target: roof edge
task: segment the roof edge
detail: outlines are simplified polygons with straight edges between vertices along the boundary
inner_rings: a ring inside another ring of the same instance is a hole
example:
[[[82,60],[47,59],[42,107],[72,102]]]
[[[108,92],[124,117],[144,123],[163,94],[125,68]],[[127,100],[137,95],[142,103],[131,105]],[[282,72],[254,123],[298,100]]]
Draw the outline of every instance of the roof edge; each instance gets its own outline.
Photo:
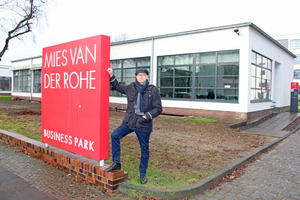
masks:
[[[257,31],[267,38],[276,45],[281,48],[293,57],[295,58],[298,57],[289,50],[277,41],[272,37],[265,32],[257,26],[255,24],[251,23],[250,27],[254,28]]]
[[[246,23],[242,23],[236,24],[228,25],[213,27],[201,29],[197,29],[188,31],[179,32],[166,34],[154,36],[147,37],[141,38],[133,39],[117,42],[113,42],[112,41],[111,46],[123,44],[130,43],[145,41],[154,39],[158,39],[162,38],[178,36],[192,34],[206,32],[212,31],[221,30],[232,28],[236,28],[240,27],[249,26],[253,23],[249,22],[244,22]]]
[[[41,55],[37,56],[36,56],[24,58],[10,61],[11,62],[16,62],[30,59],[40,58],[43,56]]]
[[[212,31],[223,30],[227,29],[243,27],[248,26],[252,27],[254,29],[264,36],[276,45],[281,48],[293,57],[295,58],[298,56],[296,56],[289,50],[282,45],[269,35],[257,26],[251,22],[246,22],[242,23],[228,25],[201,29],[179,32],[173,33],[160,35],[142,38],[128,40],[117,42],[112,42],[111,45],[112,46],[118,45],[144,41],[158,39],[162,38],[178,36],[191,34],[207,32]]]

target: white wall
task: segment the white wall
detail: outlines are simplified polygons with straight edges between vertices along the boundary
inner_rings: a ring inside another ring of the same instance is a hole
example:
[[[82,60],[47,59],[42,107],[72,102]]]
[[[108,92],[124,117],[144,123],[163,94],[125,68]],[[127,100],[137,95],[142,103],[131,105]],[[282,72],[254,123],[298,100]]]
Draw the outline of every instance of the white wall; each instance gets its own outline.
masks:
[[[115,45],[111,46],[110,53],[110,59],[112,60],[117,59],[121,59],[134,58],[151,56],[151,54],[152,48],[151,50],[152,45],[152,41],[150,40],[146,41],[138,42],[134,43],[130,43],[119,45]]]
[[[152,80],[155,85],[156,84],[157,78],[157,57],[167,55],[181,54],[216,51],[231,50],[240,50],[240,64],[239,95],[239,103],[206,102],[192,101],[168,100],[163,100],[162,102],[163,106],[168,107],[214,110],[240,112],[247,112],[249,93],[244,89],[248,84],[248,64],[249,60],[248,49],[249,44],[248,41],[248,27],[240,28],[240,35],[235,34],[234,29],[227,29],[223,30],[186,35],[156,39],[154,41],[153,73]],[[111,51],[111,59],[117,59],[137,57],[140,55],[147,56],[147,51],[149,56],[151,56],[152,48],[152,41],[150,41],[120,45],[112,46]],[[110,97],[110,101],[116,103],[126,103],[126,98]]]
[[[9,68],[5,66],[6,67],[1,67],[1,64],[0,67],[0,76],[3,77],[11,77],[12,75],[12,70],[11,72]]]
[[[300,55],[300,49],[295,49],[291,50],[290,47],[290,40],[296,39],[300,39],[300,34],[288,34],[290,35],[286,35],[274,36],[274,39],[278,40],[287,39],[288,41],[288,49],[294,54]],[[295,69],[299,70],[300,68],[300,64],[294,64],[294,69]],[[300,79],[294,79],[293,82],[298,82],[300,86]]]
[[[42,64],[42,56],[38,57],[25,59],[14,61],[12,61],[12,68],[10,69],[14,70],[18,70],[35,68],[35,67],[37,68],[41,68]]]
[[[272,60],[272,80],[271,84],[272,96],[272,100],[277,103],[274,104],[277,108],[278,107],[290,106],[290,85],[293,80],[293,62],[294,58],[289,54],[269,40],[268,40],[258,32],[251,28],[250,31],[250,38],[249,36],[250,45],[249,54],[253,50],[267,57]],[[273,103],[271,102],[263,102],[259,103],[249,103],[249,112],[264,109],[270,109]]]

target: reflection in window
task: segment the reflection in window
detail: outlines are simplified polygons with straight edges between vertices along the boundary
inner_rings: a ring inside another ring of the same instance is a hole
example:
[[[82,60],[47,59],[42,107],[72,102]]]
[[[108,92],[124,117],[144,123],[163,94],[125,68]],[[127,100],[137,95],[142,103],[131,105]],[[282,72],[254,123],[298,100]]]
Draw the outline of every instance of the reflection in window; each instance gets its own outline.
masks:
[[[14,71],[14,83],[13,91],[16,92],[30,92],[31,86],[31,71],[28,69],[24,70],[22,70]]]
[[[186,55],[181,55],[175,56],[175,65],[188,65],[192,64],[193,60],[193,56],[190,54]]]
[[[196,54],[196,64],[205,64],[216,63],[216,53],[212,52],[214,53],[206,53]]]
[[[252,52],[252,57],[256,58],[257,59],[252,59],[251,72],[251,90],[250,95],[251,101],[262,101],[271,100],[271,84],[272,65],[272,61],[266,57],[259,54],[255,52]]]
[[[38,70],[34,70],[33,73],[33,93],[41,93],[41,69],[36,69]]]
[[[11,77],[0,77],[0,91],[11,91]]]
[[[213,89],[196,89],[196,99],[215,99],[215,90]]]
[[[147,58],[124,59],[120,60],[111,60],[110,62],[110,66],[113,70],[113,73],[118,81],[121,85],[128,85],[131,83],[136,81],[135,74],[136,70],[141,67],[144,68],[148,69],[149,72],[148,79],[150,78],[150,57],[145,57]],[[110,87],[110,95],[113,96],[123,96],[125,95],[121,94],[113,89],[111,85]]]
[[[174,65],[174,56],[166,56],[162,57],[159,57],[158,61],[160,66]]]
[[[157,85],[160,90],[161,96],[162,98],[175,99],[205,100],[210,101],[225,100],[237,102],[238,100],[239,74],[239,51],[226,51],[224,52],[217,52],[201,53],[158,57],[158,81]],[[219,99],[217,96],[217,91],[219,91]]]
[[[237,90],[223,89],[217,89],[217,99],[220,100],[238,100],[238,95]]]
[[[216,66],[214,65],[209,65],[205,66],[201,65],[200,66],[196,66],[196,76],[207,75],[215,75]]]
[[[218,63],[229,62],[238,62],[239,60],[239,52],[235,51],[229,51],[227,52],[219,52],[218,55]]]

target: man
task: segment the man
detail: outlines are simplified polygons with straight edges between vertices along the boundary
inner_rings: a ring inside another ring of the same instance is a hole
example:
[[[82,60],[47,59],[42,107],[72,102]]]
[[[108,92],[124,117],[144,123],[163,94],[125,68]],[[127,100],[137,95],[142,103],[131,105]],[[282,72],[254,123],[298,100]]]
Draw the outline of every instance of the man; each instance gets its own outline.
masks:
[[[141,156],[139,169],[140,175],[140,181],[142,185],[147,183],[146,171],[148,166],[149,156],[149,141],[150,135],[153,129],[153,119],[162,113],[161,97],[158,89],[154,85],[149,83],[148,78],[148,70],[143,68],[138,69],[135,74],[137,81],[125,86],[120,85],[113,74],[113,70],[109,67],[107,71],[110,76],[110,81],[113,88],[119,92],[127,95],[127,107],[125,115],[121,125],[111,134],[112,153],[113,164],[104,171],[110,172],[121,169],[120,156],[121,152],[120,145],[120,139],[124,137],[130,133],[134,131],[136,134],[139,140],[141,151]]]

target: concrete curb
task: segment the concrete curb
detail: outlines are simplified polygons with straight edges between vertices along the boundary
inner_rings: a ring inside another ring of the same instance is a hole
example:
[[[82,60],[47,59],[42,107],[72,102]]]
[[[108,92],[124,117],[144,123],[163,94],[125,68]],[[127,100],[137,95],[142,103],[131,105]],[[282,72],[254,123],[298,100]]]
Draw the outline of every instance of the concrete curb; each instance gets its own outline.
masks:
[[[271,148],[285,139],[295,132],[300,128],[300,125],[292,131],[288,133],[284,136],[273,142],[265,146],[260,148],[240,159],[229,165],[212,175],[196,183],[189,186],[179,188],[169,189],[154,189],[133,185],[127,182],[124,182],[119,185],[119,191],[126,194],[149,197],[168,199],[177,199],[199,194],[203,192],[208,189],[215,184],[220,180],[235,170],[242,167]]]

